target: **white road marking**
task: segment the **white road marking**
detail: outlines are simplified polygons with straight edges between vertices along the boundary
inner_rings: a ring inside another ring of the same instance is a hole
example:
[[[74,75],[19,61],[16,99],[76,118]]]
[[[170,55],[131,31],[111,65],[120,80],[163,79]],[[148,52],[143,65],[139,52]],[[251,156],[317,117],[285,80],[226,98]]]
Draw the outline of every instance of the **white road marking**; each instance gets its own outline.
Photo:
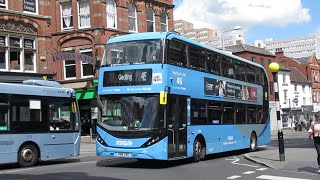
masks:
[[[238,163],[236,162],[240,161],[240,159],[235,157],[232,159],[224,159],[227,160],[231,160],[232,162],[231,163],[233,164],[245,166],[251,167],[258,168],[259,166],[244,164]]]
[[[260,168],[255,170],[259,171],[263,171],[269,169],[267,168]]]
[[[258,176],[257,179],[272,180],[312,180],[310,179],[304,179],[298,178],[294,178],[279,176],[262,175],[260,176]]]
[[[225,179],[236,179],[241,177],[242,176],[235,175],[233,176],[231,176]]]
[[[247,171],[242,174],[252,174],[256,172],[254,171]]]

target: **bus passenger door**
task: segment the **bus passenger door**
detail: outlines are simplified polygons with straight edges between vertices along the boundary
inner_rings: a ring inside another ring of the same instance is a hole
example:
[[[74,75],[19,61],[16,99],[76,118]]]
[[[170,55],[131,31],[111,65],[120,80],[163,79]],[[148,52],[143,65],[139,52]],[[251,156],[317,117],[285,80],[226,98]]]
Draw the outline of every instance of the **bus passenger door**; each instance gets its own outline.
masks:
[[[186,156],[186,152],[187,130],[186,124],[187,120],[187,97],[185,96],[169,95],[168,100],[167,118],[168,134],[168,157],[171,158]]]

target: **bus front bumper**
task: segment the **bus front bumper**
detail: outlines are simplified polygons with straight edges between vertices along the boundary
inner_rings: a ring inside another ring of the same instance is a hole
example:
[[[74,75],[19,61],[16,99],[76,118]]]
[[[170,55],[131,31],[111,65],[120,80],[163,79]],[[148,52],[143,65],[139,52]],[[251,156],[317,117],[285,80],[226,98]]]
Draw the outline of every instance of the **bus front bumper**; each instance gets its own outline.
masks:
[[[115,147],[104,146],[96,140],[96,150],[97,156],[117,157],[126,158],[147,159],[168,160],[167,138],[165,138],[160,141],[148,147],[131,148]]]

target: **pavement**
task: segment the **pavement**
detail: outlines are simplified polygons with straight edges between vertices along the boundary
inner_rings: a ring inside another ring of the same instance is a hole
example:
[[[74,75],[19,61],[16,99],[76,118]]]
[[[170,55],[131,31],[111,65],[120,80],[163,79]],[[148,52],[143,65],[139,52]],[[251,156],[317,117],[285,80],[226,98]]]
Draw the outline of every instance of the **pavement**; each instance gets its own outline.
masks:
[[[81,136],[80,154],[80,155],[84,153],[92,153],[96,154],[96,150],[95,139],[91,139],[90,136]]]
[[[284,161],[280,161],[280,155],[278,146],[278,142],[277,131],[271,132],[271,144],[261,147],[259,147],[257,151],[244,154],[245,158],[251,161],[274,169],[298,172],[311,173],[315,173],[318,169],[317,160],[317,154],[313,144],[313,140],[308,139],[308,131],[299,131],[283,130],[284,144]],[[95,140],[94,139],[90,141],[90,136],[81,136],[81,145],[80,154],[85,153],[96,154]]]
[[[308,139],[308,131],[297,131],[297,132],[289,130],[283,130],[284,144],[284,161],[280,161],[280,156],[278,142],[277,131],[272,133],[270,145],[263,147],[258,148],[258,150],[254,152],[247,153],[243,156],[247,159],[254,162],[274,169],[298,172],[311,173],[316,173],[317,170],[319,170],[317,163],[317,154],[312,139]]]

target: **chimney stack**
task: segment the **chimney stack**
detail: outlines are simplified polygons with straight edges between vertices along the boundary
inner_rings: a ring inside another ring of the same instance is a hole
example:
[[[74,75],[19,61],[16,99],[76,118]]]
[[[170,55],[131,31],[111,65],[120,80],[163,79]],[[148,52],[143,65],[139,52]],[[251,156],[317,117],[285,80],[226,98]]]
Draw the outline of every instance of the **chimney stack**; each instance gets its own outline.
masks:
[[[283,48],[276,48],[276,50],[275,54],[277,59],[280,59],[285,57],[284,54],[283,50],[281,49]]]

